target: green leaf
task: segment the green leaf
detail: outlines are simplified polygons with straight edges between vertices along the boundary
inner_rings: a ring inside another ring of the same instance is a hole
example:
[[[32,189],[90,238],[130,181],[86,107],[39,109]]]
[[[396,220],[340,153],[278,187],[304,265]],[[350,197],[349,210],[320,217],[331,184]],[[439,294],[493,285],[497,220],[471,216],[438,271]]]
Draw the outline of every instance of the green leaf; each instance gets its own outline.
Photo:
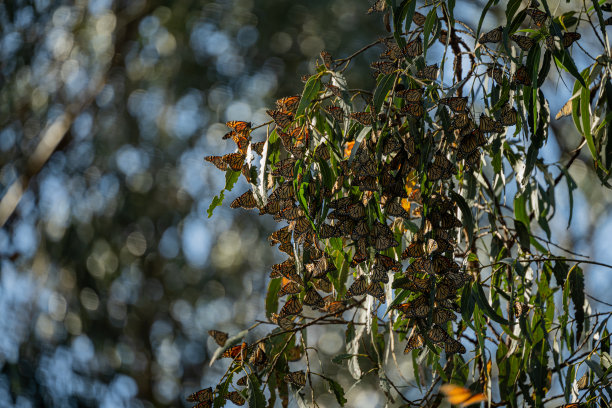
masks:
[[[555,50],[553,54],[557,65],[563,68],[573,76],[581,83],[583,87],[588,87],[584,80],[584,79],[580,74],[573,60],[567,51],[564,49],[562,50]]]
[[[522,222],[529,231],[530,222],[529,217],[527,213],[526,206],[526,192],[522,193],[517,193],[514,200],[514,211],[516,220]],[[501,216],[501,214],[498,215]]]
[[[584,326],[585,316],[584,303],[585,299],[584,284],[584,277],[582,269],[575,264],[569,271],[567,281],[570,293],[570,297],[574,305],[575,317],[577,326],[576,327],[576,345],[578,345]]]
[[[353,357],[353,355],[352,354],[348,354],[344,353],[336,356],[332,359],[332,362],[336,364],[342,364],[343,361],[349,359]]]
[[[275,279],[272,279],[269,284],[266,299],[266,315],[269,317],[278,310],[278,297],[277,295],[280,288],[282,280],[279,278]]]
[[[587,141],[587,145],[595,162],[598,162],[597,153],[593,138],[591,131],[591,123],[590,100],[590,92],[587,86],[586,86],[581,89],[580,100],[580,115],[582,123],[582,127],[583,135]]]
[[[426,56],[430,34],[431,34],[432,30],[438,21],[437,8],[433,8],[428,14],[424,26],[423,34],[424,38],[424,56]]]
[[[304,113],[305,110],[312,100],[316,98],[320,89],[321,84],[320,82],[320,78],[317,74],[309,78],[306,83],[296,113],[296,117]]]
[[[226,173],[226,184],[224,188],[219,195],[214,197],[208,209],[207,208],[208,219],[212,216],[214,209],[222,204],[224,199],[224,192],[232,190],[234,185],[238,179],[241,173],[236,171],[228,170]]]
[[[473,285],[473,292],[476,299],[476,302],[482,311],[490,318],[498,323],[505,325],[509,325],[509,321],[497,314],[495,310],[490,306],[482,288],[480,284],[477,283]]]
[[[516,231],[518,235],[520,245],[522,250],[527,252],[530,251],[530,236],[527,228],[524,223],[516,219],[514,223]]]
[[[247,399],[249,408],[266,408],[266,403],[265,397],[260,387],[260,383],[256,376],[251,373],[248,377],[248,388],[249,394]]]
[[[325,378],[327,381],[331,390],[332,390],[335,396],[338,403],[342,406],[348,401],[345,397],[345,393],[343,389],[340,384],[329,378]]]
[[[375,112],[379,112],[386,97],[389,92],[393,86],[394,82],[396,78],[396,74],[389,74],[387,75],[379,76],[380,79],[374,93],[373,102],[374,102]]]
[[[468,235],[469,243],[468,245],[472,243],[473,239],[474,225],[474,221],[471,209],[463,197],[452,190],[450,190],[451,197],[457,204],[461,210],[462,214],[462,220],[463,224],[467,231]]]

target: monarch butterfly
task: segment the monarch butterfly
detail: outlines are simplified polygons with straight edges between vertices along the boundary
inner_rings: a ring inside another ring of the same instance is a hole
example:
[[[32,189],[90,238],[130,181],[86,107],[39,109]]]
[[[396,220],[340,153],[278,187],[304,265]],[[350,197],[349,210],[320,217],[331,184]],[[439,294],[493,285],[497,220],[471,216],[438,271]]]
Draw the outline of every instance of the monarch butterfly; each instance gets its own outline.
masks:
[[[422,104],[418,103],[408,103],[403,107],[399,110],[403,113],[407,113],[417,118],[421,118],[424,114],[424,108]]]
[[[402,206],[397,200],[391,200],[385,207],[385,208],[387,215],[398,217],[402,217],[408,219],[410,218],[410,215]]]
[[[432,258],[432,269],[434,273],[440,275],[445,273],[449,271],[451,272],[455,272],[459,270],[459,265],[453,261],[449,258],[442,255],[434,255]]]
[[[226,140],[227,139],[236,137],[238,133],[236,131],[232,130],[231,131],[225,134],[222,138],[222,140]]]
[[[466,353],[466,350],[464,346],[458,341],[454,339],[450,338],[448,338],[444,343],[444,348],[446,353],[449,354],[453,354],[457,353],[462,354]],[[475,402],[470,402],[465,404],[465,405],[469,405],[474,403]]]
[[[413,350],[416,349],[423,347],[425,342],[423,336],[420,334],[413,334],[408,340],[408,341],[404,350],[404,353],[408,353]]]
[[[285,242],[290,242],[291,238],[291,233],[289,229],[289,226],[286,226],[276,231],[274,231],[269,237],[271,247],[272,246],[278,243]],[[283,264],[290,261],[293,266],[293,260],[291,259],[286,260],[288,261],[283,262]]]
[[[294,261],[295,262],[293,258],[289,258],[281,263],[272,265],[272,270],[277,276],[275,277],[288,276],[292,276],[293,274],[297,274]]]
[[[428,338],[433,342],[435,343],[439,343],[444,341],[450,337],[447,332],[443,328],[438,325],[434,324],[431,328],[427,333]]]
[[[434,157],[434,162],[429,169],[427,174],[429,179],[432,181],[436,181],[442,179],[447,179],[457,172],[456,171],[452,163],[447,159],[444,156],[436,154]]]
[[[294,231],[295,234],[299,237],[309,232],[312,232],[312,227],[307,217],[303,217],[290,222],[290,229]]]
[[[274,122],[281,128],[287,128],[291,123],[293,119],[293,113],[284,110],[279,109],[275,110],[267,110],[266,112],[269,116],[273,118]]]
[[[502,124],[496,120],[485,115],[481,113],[479,124],[479,128],[482,132],[489,133],[500,133],[504,131],[504,128]]]
[[[315,308],[320,309],[324,307],[325,303],[323,299],[317,291],[312,287],[306,291],[304,299],[304,304],[311,306]]]
[[[366,237],[369,233],[370,232],[366,221],[362,219],[356,225],[351,234],[351,239],[355,240],[359,240],[361,238]]]
[[[409,290],[415,292],[421,292],[425,293],[429,291],[430,287],[430,283],[429,279],[425,278],[420,278],[413,274],[410,274],[406,276],[397,280],[393,284],[393,288],[400,288]]]
[[[228,334],[224,332],[215,330],[209,330],[208,333],[215,341],[219,346],[223,347],[225,344],[228,338]]]
[[[526,12],[532,19],[536,25],[536,26],[540,27],[545,23],[547,18],[547,14],[544,12],[535,8],[527,8]]]
[[[380,282],[387,283],[389,282],[389,278],[386,270],[385,269],[378,266],[375,266],[373,269],[370,277],[372,282]]]
[[[386,138],[383,145],[382,150],[382,154],[387,155],[399,151],[402,147],[402,143],[395,137],[391,136],[387,138]]]
[[[448,284],[454,288],[457,289],[461,287],[466,283],[472,280],[471,276],[465,273],[461,272],[448,272],[444,277],[443,282]]]
[[[400,48],[396,43],[391,40],[384,39],[384,43],[386,48],[384,52],[380,55],[380,58],[389,58],[393,60],[397,60],[403,56],[403,54]]]
[[[524,36],[514,34],[509,37],[524,51],[529,51],[535,45],[536,41],[532,38],[528,36]]]
[[[579,40],[581,38],[581,34],[576,32],[567,32],[563,34],[562,43],[563,47],[565,48],[569,48],[574,42]]]
[[[306,265],[306,269],[311,273],[313,278],[319,278],[325,276],[329,272],[335,271],[337,269],[333,262],[327,256],[323,256],[312,263]]]
[[[256,152],[261,156],[262,154],[265,143],[265,141],[260,141],[262,142],[252,143],[251,145],[251,149]]]
[[[260,366],[264,365],[267,361],[267,356],[265,352],[265,347],[263,342],[259,342],[255,350],[249,361],[253,364]],[[239,404],[237,405],[241,405],[243,404]]]
[[[230,208],[234,209],[240,207],[247,209],[252,209],[258,206],[253,194],[252,190],[248,190],[240,196],[233,200],[231,204],[230,203]]]
[[[282,243],[278,248],[278,250],[285,253],[290,256],[294,256],[294,254],[293,245],[290,243]]]
[[[461,112],[465,111],[467,105],[468,99],[467,97],[450,97],[448,98],[441,98],[439,101],[440,104],[443,104],[449,106],[453,111],[457,112]]]
[[[402,266],[400,262],[396,261],[392,258],[385,255],[380,254],[376,254],[375,257],[374,262],[376,266],[381,267],[385,270],[391,270],[395,272],[399,272]]]
[[[300,292],[301,290],[301,286],[295,282],[291,281],[287,282],[289,283],[284,284],[278,292],[277,295],[278,297],[282,297],[286,295],[296,294]]]
[[[451,118],[450,127],[451,130],[456,129],[461,129],[468,125],[470,123],[470,119],[468,115],[465,113],[462,113],[455,115]]]
[[[208,387],[210,388],[200,390],[186,397],[186,401],[191,402],[212,402],[213,400],[213,394],[212,387]]]
[[[342,236],[342,234],[340,230],[336,227],[332,225],[328,224],[322,224],[319,231],[319,235],[321,239],[326,239],[334,237]]]
[[[246,156],[244,154],[240,153],[231,153],[223,156],[222,155],[222,160],[234,171],[240,171],[242,168]]]
[[[433,265],[431,261],[422,257],[421,259],[417,259],[410,264],[407,268],[405,272],[411,274],[424,272],[429,274],[433,273]]]
[[[339,312],[345,308],[345,304],[341,301],[332,301],[328,303],[327,303],[324,309],[323,310],[327,313],[334,314],[337,316],[341,316],[341,312]]]
[[[499,83],[497,84],[502,84],[504,79],[504,72],[502,68],[498,65],[494,64],[489,64],[489,68],[487,70],[487,75],[493,78],[495,82]]]
[[[500,26],[496,28],[486,33],[485,33],[479,38],[478,43],[482,44],[489,43],[496,43],[502,40],[503,28],[504,27]]]
[[[437,63],[432,65],[426,66],[422,69],[417,71],[415,75],[418,79],[436,80],[438,72],[438,67]]]
[[[246,358],[247,348],[247,344],[248,343],[244,342],[242,344],[234,346],[226,350],[221,356],[223,358],[231,358],[235,360],[236,361],[242,361]]]
[[[306,382],[306,376],[304,371],[299,371],[295,372],[290,372],[284,376],[284,381],[292,384],[300,388],[304,386]]]
[[[226,399],[231,401],[233,403],[240,406],[244,405],[246,401],[238,391],[234,391],[227,393],[225,396]]]
[[[245,375],[238,379],[236,383],[239,386],[246,386],[247,384],[247,382],[248,376]]]
[[[376,71],[386,75],[394,73],[397,69],[397,67],[396,63],[388,61],[375,61],[370,64],[370,67]]]
[[[417,88],[415,89],[405,89],[397,91],[396,94],[397,97],[405,99],[408,102],[416,103],[421,101],[424,92],[424,88]]]
[[[515,84],[519,84],[529,86],[531,85],[531,79],[527,70],[525,66],[521,66],[521,67],[517,69],[512,78],[512,83]]]
[[[459,160],[463,159],[477,148],[486,144],[487,140],[480,129],[475,129],[474,131],[462,138],[460,142],[458,147],[457,158]]]
[[[412,318],[413,317],[425,317],[428,315],[430,308],[429,302],[427,297],[421,295],[413,300],[406,303],[400,304],[393,307],[406,315],[406,317]]]
[[[281,316],[275,313],[272,313],[270,319],[273,323],[277,324],[281,329],[286,330],[292,330],[295,326],[293,322],[288,318],[283,316]]]
[[[284,182],[277,187],[269,196],[269,200],[283,200],[295,197],[294,196],[294,190],[292,182]]]
[[[420,36],[414,40],[408,43],[404,49],[404,51],[409,57],[413,58],[422,54],[423,52],[423,46],[422,41]]]
[[[344,215],[346,215],[351,218],[356,220],[364,217],[365,215],[365,207],[360,203],[354,203],[347,207],[345,211],[344,210]]]
[[[371,282],[366,289],[367,294],[372,296],[377,299],[382,303],[385,303],[385,294],[379,282]]]
[[[513,306],[514,312],[517,317],[521,317],[525,315],[528,311],[530,306],[526,303],[518,302],[519,301],[515,302]]]
[[[328,113],[336,120],[341,122],[344,118],[344,113],[341,107],[335,106],[330,106],[325,108]]]
[[[435,309],[433,313],[432,320],[434,324],[442,325],[450,321],[454,321],[456,318],[456,316],[452,311],[444,309]]]
[[[369,176],[367,177],[360,177],[355,180],[354,179],[353,185],[358,186],[363,191],[378,191],[379,186],[376,177]]]
[[[341,98],[341,92],[340,88],[334,85],[330,84],[325,84],[326,88],[334,95],[339,98]]]
[[[367,289],[367,284],[364,276],[361,276],[354,281],[347,291],[345,296],[348,298],[365,294]]]
[[[578,390],[588,389],[589,374],[587,371],[576,383]]]
[[[295,145],[298,146],[307,146],[309,141],[310,135],[308,128],[305,126],[301,127],[297,127],[291,131],[291,136],[296,139],[295,140]]]
[[[487,401],[487,399],[485,395],[481,393],[477,394],[473,394],[469,389],[453,384],[445,384],[440,387],[440,391],[444,393],[449,402],[454,405],[459,405],[463,408],[476,403]]]
[[[480,151],[476,150],[475,150],[471,153],[465,158],[466,166],[468,169],[475,170],[477,171],[480,167],[480,162],[481,156]]]
[[[260,209],[260,215],[267,214],[275,214],[288,207],[293,205],[293,200],[270,200],[264,207]]]
[[[414,12],[413,18],[413,22],[419,26],[423,26],[424,25],[426,20],[426,16],[418,12]]]
[[[355,112],[350,114],[350,117],[365,126],[369,126],[370,125],[374,122],[374,118],[372,114],[369,112]]]
[[[313,280],[313,285],[314,285],[316,289],[320,290],[326,293],[330,293],[331,292],[333,288],[330,280],[325,276],[324,277],[317,279]]]
[[[502,107],[500,114],[500,121],[503,125],[508,126],[515,125],[517,122],[517,113],[516,109],[512,106],[508,104],[507,104]]]
[[[228,121],[227,123],[226,121],[226,126],[238,133],[247,132],[250,130],[252,124],[250,122],[240,121]]]
[[[321,51],[320,54],[322,60],[324,64],[327,69],[331,69],[331,64],[332,66],[333,61],[332,57],[330,53],[326,51]]]
[[[279,314],[280,317],[285,317],[291,315],[296,315],[302,312],[302,305],[298,299],[294,297],[291,297],[285,304],[282,308]]]
[[[293,95],[295,96],[284,97],[276,101],[276,105],[278,109],[286,111],[293,113],[297,110],[300,100],[301,96],[299,95]]]
[[[436,287],[436,291],[435,296],[436,300],[441,300],[454,298],[456,295],[456,289],[447,283],[441,282]]]
[[[283,177],[287,179],[293,179],[293,171],[295,164],[297,160],[292,158],[288,158],[275,163],[276,168],[270,173],[274,176],[279,176]]]
[[[224,161],[222,156],[207,156],[203,158],[205,159],[204,160],[209,162],[213,164],[219,169],[223,171],[227,170],[228,164]]]
[[[424,241],[418,240],[413,242],[405,249],[401,255],[401,259],[416,258],[422,257],[427,255],[428,246]],[[436,242],[432,240],[434,243]]]

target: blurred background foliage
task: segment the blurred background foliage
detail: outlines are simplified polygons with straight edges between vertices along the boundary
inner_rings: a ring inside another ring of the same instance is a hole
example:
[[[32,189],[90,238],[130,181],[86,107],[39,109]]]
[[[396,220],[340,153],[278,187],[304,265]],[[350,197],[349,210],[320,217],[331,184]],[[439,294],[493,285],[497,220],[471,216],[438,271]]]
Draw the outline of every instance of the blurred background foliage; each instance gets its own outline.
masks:
[[[270,219],[222,206],[207,220],[206,208],[225,183],[213,166],[204,166],[204,155],[230,152],[231,142],[222,141],[226,120],[268,121],[265,111],[279,97],[301,93],[300,76],[313,71],[315,57],[324,49],[341,58],[387,34],[379,15],[366,15],[367,1],[177,0],[170,2],[143,0],[16,0],[0,3],[0,252],[0,406],[43,406],[181,406],[187,393],[216,382],[223,371],[222,363],[209,369],[207,361],[216,347],[205,332],[213,328],[236,333],[261,318],[269,266],[280,259],[265,239],[274,226]],[[586,152],[571,169],[580,189],[571,231],[566,230],[567,214],[562,214],[557,231],[560,243],[604,262],[611,259],[601,239],[610,233],[610,192],[600,188]],[[552,162],[566,157],[580,140],[570,120],[553,123],[554,138],[546,149]],[[381,50],[372,49],[357,58],[347,76],[352,88],[371,88],[374,82],[368,66]],[[585,267],[589,293],[605,298],[609,287],[603,271]],[[334,356],[344,344],[341,335],[331,330],[318,333],[320,352]],[[556,112],[570,95],[559,80],[545,87],[546,95],[561,95],[551,102],[551,112]],[[475,28],[483,4],[472,2],[456,9],[459,17]],[[382,403],[365,383],[362,390],[348,395],[353,406]],[[504,14],[498,6],[484,23],[484,31],[497,25],[495,13]],[[225,198],[231,201],[247,187],[239,186]],[[588,50],[589,36],[581,42]],[[557,200],[567,200],[562,191]]]

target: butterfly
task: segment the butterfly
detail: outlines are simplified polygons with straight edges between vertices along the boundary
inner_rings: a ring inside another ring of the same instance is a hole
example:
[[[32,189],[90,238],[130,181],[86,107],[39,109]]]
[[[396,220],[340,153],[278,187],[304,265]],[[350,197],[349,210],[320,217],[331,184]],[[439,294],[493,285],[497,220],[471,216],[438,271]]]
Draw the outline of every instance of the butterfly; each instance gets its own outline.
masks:
[[[434,240],[430,239],[428,244],[421,240],[417,240],[413,242],[405,249],[401,255],[401,259],[416,258],[422,257],[437,249],[437,244]]]
[[[420,36],[414,40],[408,43],[404,49],[404,51],[409,57],[413,58],[422,54],[423,52],[423,44],[421,39]]]
[[[341,91],[339,87],[331,84],[325,84],[326,88],[334,95],[339,98],[341,98]]]
[[[533,20],[536,25],[536,26],[540,27],[545,23],[547,18],[547,14],[544,12],[535,8],[527,8],[526,12]]]
[[[342,121],[344,118],[344,112],[341,107],[335,106],[330,106],[325,108],[328,113],[330,113],[333,118],[338,121]]]
[[[396,305],[393,308],[398,310],[403,313],[409,318],[418,317],[426,317],[429,313],[430,307],[428,297],[421,295],[413,300],[406,303]]]
[[[576,32],[567,32],[563,34],[562,43],[563,47],[565,48],[569,48],[574,42],[579,40],[581,38],[581,34]]]
[[[222,156],[208,156],[204,157],[204,160],[209,162],[213,164],[219,169],[223,171],[227,170],[228,166],[226,162],[224,161]]]
[[[339,237],[343,235],[341,230],[336,227],[336,226],[328,224],[322,224],[319,230],[319,235],[321,239],[326,239],[335,237]]]
[[[274,176],[279,176],[283,177],[287,179],[293,179],[293,172],[295,164],[297,160],[292,158],[288,158],[275,163],[275,169],[270,173]]]
[[[385,207],[386,213],[388,215],[398,217],[402,217],[408,219],[410,218],[410,215],[402,206],[397,200],[390,200]]]
[[[454,165],[445,157],[437,153],[434,157],[434,162],[429,169],[427,174],[430,181],[436,181],[442,179],[447,179],[453,176],[456,172]]]
[[[413,22],[419,26],[423,26],[424,25],[426,20],[426,16],[420,13],[415,11],[413,17]]]
[[[265,352],[265,347],[263,342],[259,342],[261,343],[258,343],[254,353],[253,354],[250,359],[249,362],[256,365],[257,366],[264,366],[267,361],[267,356]],[[243,404],[239,404],[237,405],[241,405]]]
[[[301,290],[301,286],[297,283],[293,281],[288,281],[288,282],[284,284],[278,292],[277,295],[278,297],[282,297],[286,295],[296,294],[300,292]]]
[[[445,340],[444,345],[445,352],[448,354],[453,354],[457,353],[461,354],[466,353],[466,350],[464,346],[458,341],[454,339],[450,338],[449,338]],[[474,404],[472,403],[474,402],[469,402],[469,404],[463,403],[466,405]]]
[[[508,126],[515,125],[517,122],[517,113],[516,109],[512,106],[508,104],[507,104],[501,109],[500,116],[500,121],[504,126]]]
[[[222,155],[222,160],[234,171],[240,171],[242,168],[246,156],[244,154],[240,153],[231,153],[223,156]]]
[[[367,294],[372,296],[377,299],[382,303],[385,303],[385,294],[379,282],[371,282],[366,289]]]
[[[350,117],[355,120],[361,124],[365,126],[369,126],[373,123],[375,119],[373,115],[369,112],[355,112],[350,114]]]
[[[493,78],[498,84],[502,84],[504,79],[504,72],[502,68],[498,65],[492,64],[490,64],[488,69],[487,70],[487,75]]]
[[[478,41],[478,43],[482,44],[489,43],[496,43],[502,40],[503,28],[504,27],[500,26],[492,30],[481,35],[481,36]]]
[[[419,273],[424,272],[429,274],[433,273],[433,264],[429,259],[421,258],[422,259],[417,259],[410,264],[407,268],[405,272],[409,274]]]
[[[190,395],[186,398],[186,401],[191,402],[212,402],[213,400],[213,394],[212,387],[208,387],[210,388],[203,389],[196,392]]]
[[[284,330],[288,331],[293,329],[295,325],[294,324],[288,317],[281,316],[275,313],[271,313],[270,320],[274,323],[278,325],[282,330]]]
[[[395,72],[397,70],[397,66],[395,62],[385,61],[376,61],[372,63],[371,62],[370,67],[373,69],[385,75],[391,74]]]
[[[295,96],[284,97],[276,101],[276,105],[279,110],[281,110],[293,113],[297,110],[301,97],[300,95],[293,95]]]
[[[228,121],[227,123],[226,121],[226,126],[230,128],[236,132],[241,133],[250,131],[251,127],[252,124],[250,122],[240,121]]]
[[[243,342],[242,344],[234,346],[226,350],[221,356],[223,358],[231,358],[239,362],[243,361],[246,357],[247,351],[247,343]]]
[[[275,231],[269,236],[270,244],[272,246],[278,243],[285,242],[290,242],[291,238],[291,233],[289,229],[289,226],[285,226],[279,230]],[[293,259],[289,259],[282,264],[286,262],[290,262],[293,267]]]
[[[230,203],[230,208],[234,209],[240,207],[247,209],[252,209],[258,206],[253,194],[252,190],[249,190],[244,193],[238,197]]]
[[[472,152],[479,147],[484,145],[487,143],[487,139],[484,137],[483,133],[480,129],[476,129],[470,133],[462,138],[458,146],[457,159],[460,160],[464,158]]]
[[[287,279],[300,283],[301,279],[297,274],[294,263],[293,259],[290,258],[285,261],[279,264],[272,265],[272,272],[270,277],[273,278],[285,277]]]
[[[437,63],[432,65],[426,66],[422,69],[417,71],[415,75],[417,78],[422,79],[435,80],[437,77],[438,71],[438,67]]]
[[[333,62],[333,59],[330,53],[326,51],[321,51],[320,54],[322,60],[324,64],[327,69],[331,69],[331,66]]]
[[[325,305],[325,303],[323,299],[320,295],[315,289],[311,287],[306,291],[305,296],[303,301],[304,303],[305,304],[313,307],[319,309],[323,308]]]
[[[364,276],[361,276],[354,281],[347,291],[345,297],[348,298],[365,294],[367,289],[367,283]]]
[[[477,394],[473,394],[470,390],[461,386],[453,384],[445,384],[440,387],[440,391],[445,395],[448,400],[450,404],[456,405],[460,405],[462,408],[474,404],[488,400],[485,395],[481,393]]]
[[[528,36],[524,36],[514,34],[509,37],[524,51],[529,51],[535,45],[536,41],[532,38]]]
[[[514,312],[516,316],[521,317],[525,315],[529,310],[529,306],[527,303],[517,302],[519,301],[515,302],[513,306]]]
[[[400,288],[409,290],[415,292],[420,292],[424,293],[429,292],[430,286],[430,280],[426,278],[420,278],[413,274],[409,274],[393,282],[393,288]]]
[[[421,118],[424,114],[424,108],[422,104],[420,103],[408,103],[403,107],[399,110],[403,113],[407,113],[417,118]]]
[[[245,375],[238,379],[236,383],[239,386],[246,386],[247,384],[247,382],[248,376]]]
[[[304,371],[299,371],[295,372],[290,372],[284,376],[284,381],[292,384],[300,388],[304,386],[306,382],[306,376]]]
[[[208,333],[215,341],[219,346],[223,347],[225,344],[228,338],[228,334],[224,332],[215,330],[209,330]]]
[[[240,406],[244,405],[246,401],[238,391],[234,391],[227,393],[225,396],[226,399],[231,401],[233,403]]]
[[[301,347],[297,346],[289,348],[286,352],[286,357],[289,362],[293,362],[298,361],[302,358],[302,351]]]
[[[311,274],[313,278],[319,278],[325,276],[329,272],[335,271],[337,269],[333,262],[328,257],[324,256],[307,265],[306,266],[307,271]]]
[[[438,300],[450,299],[455,298],[457,289],[450,285],[444,282],[442,282],[436,285],[435,299]]]
[[[576,381],[576,383],[578,390],[581,390],[589,388],[588,387],[589,378],[589,374],[587,371],[580,379]]]
[[[408,353],[413,350],[416,349],[423,347],[425,343],[424,338],[421,334],[413,334],[409,339],[408,337],[408,341],[404,350],[404,353]]]
[[[280,317],[285,317],[291,315],[296,315],[302,312],[302,305],[298,299],[294,297],[291,297],[285,304],[282,308],[279,314]]]
[[[481,114],[479,123],[479,127],[480,131],[487,133],[500,133],[504,131],[504,126],[499,122],[493,118],[491,118],[483,114]]]
[[[434,324],[442,325],[450,321],[454,321],[456,319],[456,315],[451,311],[446,309],[442,309],[438,308],[439,309],[435,309],[433,313],[432,320]]]
[[[324,277],[317,279],[313,280],[313,284],[315,288],[324,292],[329,293],[333,290],[333,288],[330,280],[326,277]]]
[[[455,115],[451,118],[451,122],[450,124],[451,130],[454,129],[461,129],[465,127],[470,123],[470,119],[467,113],[461,113],[456,115]]]
[[[423,88],[418,88],[414,89],[403,89],[396,92],[396,96],[404,99],[408,102],[416,103],[421,101],[421,100],[423,96],[424,90]]]
[[[311,232],[312,232],[312,226],[309,221],[307,217],[302,217],[290,222],[290,230],[293,230],[295,234],[299,237],[306,233]]]
[[[329,301],[331,302],[327,303],[323,311],[330,314],[333,314],[339,317],[342,315],[342,310],[345,309],[346,305],[341,301]]]
[[[398,45],[393,41],[385,38],[384,43],[386,48],[385,50],[380,56],[381,59],[385,58],[389,58],[393,60],[397,60],[403,57],[403,55],[402,51]]]
[[[427,336],[431,341],[435,343],[439,343],[444,341],[450,337],[447,332],[443,328],[438,325],[434,324],[429,330],[427,333]]]
[[[277,187],[269,196],[269,200],[282,200],[289,199],[294,197],[294,188],[292,182],[284,182]]]
[[[447,98],[440,98],[439,103],[449,106],[453,111],[457,112],[461,112],[465,111],[467,104],[468,98],[466,97],[451,97]]]
[[[370,276],[370,280],[373,282],[380,282],[387,283],[389,282],[389,278],[386,270],[378,266],[375,266],[372,271],[371,275]]]
[[[444,278],[442,282],[448,284],[455,289],[462,287],[465,283],[469,282],[473,279],[471,276],[465,273],[461,272],[450,272],[445,274]]]
[[[381,267],[385,270],[391,270],[395,272],[399,272],[402,266],[400,262],[396,261],[392,258],[385,255],[379,254],[375,255],[374,263],[377,267]]]
[[[453,261],[449,258],[442,255],[434,255],[432,258],[432,269],[434,273],[440,275],[445,273],[449,271],[451,272],[455,272],[459,270],[459,265]]]
[[[384,155],[388,155],[399,151],[401,150],[403,146],[401,142],[395,137],[391,136],[387,138],[384,141],[382,148],[382,154]]]
[[[530,79],[529,73],[526,67],[524,66],[520,66],[514,74],[511,81],[513,84],[517,84],[529,86],[531,85],[531,77]]]
[[[266,141],[260,141],[262,142],[252,143],[251,145],[251,149],[256,152],[261,156],[263,152],[263,149],[265,145]]]
[[[293,115],[291,112],[280,109],[275,110],[267,110],[266,112],[269,116],[273,118],[274,122],[281,128],[287,128],[291,123],[293,119]]]

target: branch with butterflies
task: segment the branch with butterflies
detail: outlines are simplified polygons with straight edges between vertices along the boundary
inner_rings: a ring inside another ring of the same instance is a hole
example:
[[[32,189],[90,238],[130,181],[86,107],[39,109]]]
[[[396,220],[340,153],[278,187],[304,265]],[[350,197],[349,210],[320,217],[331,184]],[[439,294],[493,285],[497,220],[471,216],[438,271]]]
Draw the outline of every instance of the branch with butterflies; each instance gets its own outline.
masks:
[[[303,93],[278,99],[275,108],[267,111],[271,121],[258,125],[236,119],[226,123],[236,151],[204,159],[226,173],[226,190],[231,190],[241,174],[250,188],[231,202],[230,208],[256,210],[282,224],[268,239],[287,259],[271,266],[266,303],[267,322],[275,328],[264,338],[246,343],[247,331],[232,337],[220,331],[209,331],[220,348],[215,355],[233,361],[215,389],[207,388],[187,397],[199,407],[222,406],[227,399],[238,405],[287,406],[291,395],[300,406],[318,406],[316,388],[325,384],[340,406],[351,396],[337,380],[323,371],[326,366],[309,334],[315,326],[343,326],[346,352],[333,358],[358,382],[375,376],[388,403],[400,398],[406,406],[437,406],[445,399],[461,407],[483,402],[496,406],[537,406],[554,401],[571,407],[611,401],[612,395],[604,384],[612,364],[607,324],[610,314],[591,316],[585,294],[583,259],[552,241],[551,225],[555,211],[554,189],[564,177],[570,194],[576,187],[569,170],[577,155],[565,167],[545,162],[539,154],[549,138],[550,110],[542,85],[552,78],[574,81],[570,100],[557,119],[571,114],[604,186],[609,176],[608,121],[610,58],[607,49],[580,73],[570,53],[582,37],[575,29],[589,24],[603,43],[607,43],[602,7],[596,2],[576,13],[554,15],[547,2],[487,4],[476,30],[454,17],[455,1],[419,6],[412,0],[396,5],[379,0],[368,11],[381,14],[389,35],[340,60],[323,50],[314,73],[303,76]],[[369,65],[375,81],[371,91],[363,84],[351,89],[344,74],[356,57],[375,47],[380,48],[380,57]],[[506,24],[480,34],[481,26],[493,6],[505,11]],[[209,216],[224,199],[223,192],[210,204]],[[412,373],[401,368],[398,358],[411,363]],[[556,383],[569,387],[560,395]],[[563,360],[580,356],[569,366]],[[575,376],[587,368],[579,383]],[[556,179],[551,169],[560,167]],[[598,93],[589,89],[599,83]]]

